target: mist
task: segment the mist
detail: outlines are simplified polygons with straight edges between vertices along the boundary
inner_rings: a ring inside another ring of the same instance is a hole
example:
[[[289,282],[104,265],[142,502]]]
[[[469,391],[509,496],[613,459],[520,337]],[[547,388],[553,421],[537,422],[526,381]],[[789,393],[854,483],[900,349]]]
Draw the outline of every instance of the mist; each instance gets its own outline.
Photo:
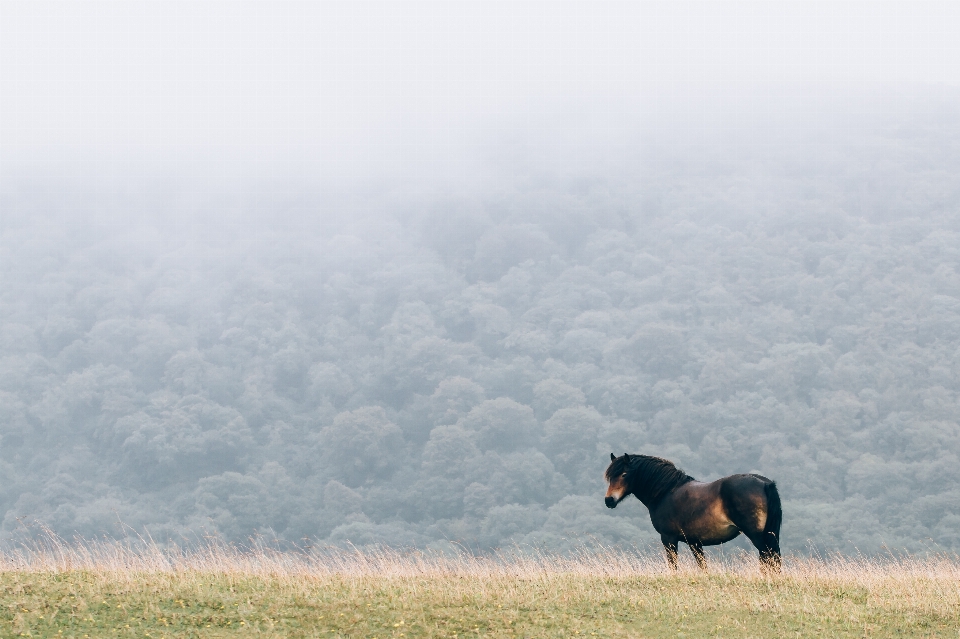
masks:
[[[777,480],[784,502],[783,548],[788,551],[960,548],[960,359],[960,116],[960,10],[952,3],[43,3],[0,5],[0,538],[46,528],[66,537],[146,531],[159,541],[210,533],[240,543],[255,535],[286,542],[489,549],[513,544],[565,551],[583,543],[642,545],[658,539],[640,503],[605,509],[603,471],[612,451],[662,455],[699,479],[756,471]]]

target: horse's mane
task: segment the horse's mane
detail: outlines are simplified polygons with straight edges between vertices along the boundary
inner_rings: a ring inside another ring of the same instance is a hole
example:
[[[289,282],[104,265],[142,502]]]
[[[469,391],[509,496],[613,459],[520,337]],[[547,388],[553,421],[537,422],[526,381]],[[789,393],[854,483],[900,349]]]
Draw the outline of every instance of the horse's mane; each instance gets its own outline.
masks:
[[[649,508],[656,506],[665,496],[678,487],[695,479],[688,475],[671,462],[662,458],[644,455],[625,455],[612,461],[606,472],[606,476],[608,480],[626,472],[628,485],[633,494]]]

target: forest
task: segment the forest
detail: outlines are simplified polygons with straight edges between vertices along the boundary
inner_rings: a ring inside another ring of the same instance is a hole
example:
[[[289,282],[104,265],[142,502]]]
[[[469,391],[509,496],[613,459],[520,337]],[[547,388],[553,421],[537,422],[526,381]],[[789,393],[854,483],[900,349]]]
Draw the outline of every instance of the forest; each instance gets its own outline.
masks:
[[[783,548],[788,552],[960,549],[960,133],[940,110],[842,135],[840,124],[790,144],[756,135],[752,144],[659,144],[653,139],[635,156],[560,168],[499,155],[476,184],[460,189],[414,189],[386,183],[355,192],[250,178],[237,195],[206,191],[187,176],[135,179],[70,180],[54,171],[7,167],[0,182],[0,526],[4,540],[46,528],[68,538],[147,534],[159,542],[215,535],[225,540],[447,548],[454,545],[481,552],[510,545],[564,551],[582,544],[643,545],[656,539],[645,509],[634,500],[611,512],[602,503],[609,453],[644,453],[668,457],[699,480],[755,471],[776,479],[784,500]]]

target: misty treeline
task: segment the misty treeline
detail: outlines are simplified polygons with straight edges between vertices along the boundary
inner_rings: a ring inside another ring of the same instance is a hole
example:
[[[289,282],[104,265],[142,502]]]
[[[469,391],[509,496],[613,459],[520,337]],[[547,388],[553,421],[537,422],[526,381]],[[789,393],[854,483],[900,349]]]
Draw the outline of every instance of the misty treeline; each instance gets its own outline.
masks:
[[[435,546],[457,543],[479,550],[518,543],[560,550],[584,542],[643,544],[655,538],[644,508],[634,500],[613,512],[603,506],[603,472],[613,451],[662,455],[702,480],[750,470],[776,479],[784,500],[783,547],[876,551],[883,547],[960,549],[960,227],[956,137],[922,128],[893,130],[859,146],[814,145],[799,154],[758,151],[640,159],[628,168],[567,174],[509,169],[470,189],[412,195],[386,189],[340,199],[244,191],[245,216],[220,211],[216,196],[190,199],[168,184],[132,194],[119,188],[87,192],[42,175],[4,177],[0,247],[0,508],[7,537],[40,523],[67,537],[147,531],[158,541],[209,534],[240,542],[255,534],[287,541]],[[157,216],[136,214],[144,200]]]

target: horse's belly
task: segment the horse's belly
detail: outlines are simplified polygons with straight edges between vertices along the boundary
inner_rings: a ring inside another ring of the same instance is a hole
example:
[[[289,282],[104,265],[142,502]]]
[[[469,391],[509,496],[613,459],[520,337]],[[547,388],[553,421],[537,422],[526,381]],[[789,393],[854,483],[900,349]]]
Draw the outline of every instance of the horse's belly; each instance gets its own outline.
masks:
[[[718,501],[699,516],[688,522],[683,531],[691,541],[697,541],[704,545],[716,545],[732,540],[740,534],[740,530],[727,516],[720,502]]]
[[[718,527],[704,532],[698,536],[700,542],[705,546],[716,545],[724,543],[737,537],[740,533],[739,529],[731,523],[728,527],[720,528]]]

